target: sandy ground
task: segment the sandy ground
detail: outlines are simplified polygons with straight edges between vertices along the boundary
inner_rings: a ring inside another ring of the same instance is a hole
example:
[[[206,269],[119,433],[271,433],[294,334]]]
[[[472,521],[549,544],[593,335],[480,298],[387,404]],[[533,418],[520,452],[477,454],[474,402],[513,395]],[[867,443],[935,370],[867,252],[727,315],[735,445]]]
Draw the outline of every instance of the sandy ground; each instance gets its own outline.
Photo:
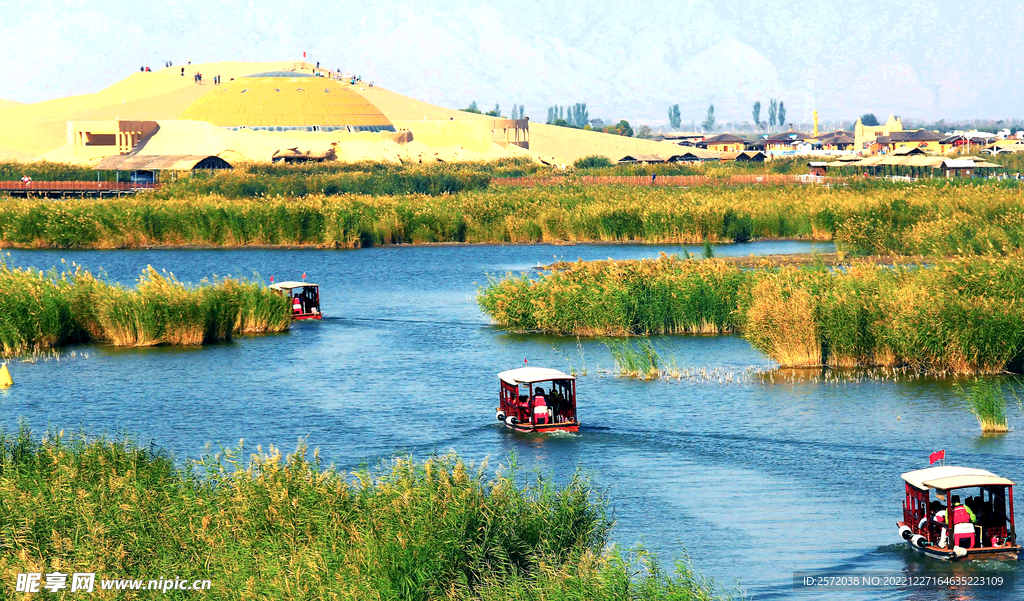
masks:
[[[667,156],[680,153],[680,147],[672,143],[630,138],[597,132],[553,126],[531,121],[530,126],[530,150],[548,156],[559,157],[570,163],[579,158],[590,155],[603,155],[614,161],[631,154],[656,154]],[[445,119],[488,119],[488,117],[432,105],[379,87],[357,86],[356,90],[373,103],[392,121],[403,121]]]
[[[178,117],[194,100],[216,89],[211,83],[214,76],[220,74],[223,80],[266,71],[312,68],[308,64],[287,61],[267,63],[227,62],[187,65],[182,78],[180,65],[148,73],[136,72],[117,83],[96,93],[29,104],[0,101],[0,160],[28,161],[37,158],[69,162],[75,159],[65,146],[67,120],[157,120],[161,129],[139,150],[140,154],[218,154],[229,160],[269,160],[275,151],[295,147],[299,152],[322,153],[332,146],[340,161],[374,160],[408,162],[487,160],[508,156],[525,155],[556,164],[569,163],[581,157],[596,154],[617,160],[628,154],[658,154],[666,156],[679,152],[677,145],[541,124],[530,123],[530,153],[514,147],[504,149],[497,145],[472,151],[457,145],[435,148],[414,144],[398,144],[358,134],[341,134],[229,132],[200,122],[178,121]],[[388,90],[363,84],[351,88],[371,101],[392,121],[489,119],[485,117],[426,103]],[[206,81],[197,86],[192,75],[200,71]]]
[[[212,77],[219,74],[223,80],[266,71],[290,69],[298,63],[290,62],[264,63],[224,62],[185,66],[185,77],[181,76],[181,65],[150,72],[135,72],[123,80],[96,93],[57,99],[31,104],[0,105],[0,160],[27,160],[56,149],[66,143],[66,122],[70,120],[151,120],[176,119],[187,106],[197,98],[214,89]],[[202,73],[206,81],[198,86],[192,77],[197,71]]]

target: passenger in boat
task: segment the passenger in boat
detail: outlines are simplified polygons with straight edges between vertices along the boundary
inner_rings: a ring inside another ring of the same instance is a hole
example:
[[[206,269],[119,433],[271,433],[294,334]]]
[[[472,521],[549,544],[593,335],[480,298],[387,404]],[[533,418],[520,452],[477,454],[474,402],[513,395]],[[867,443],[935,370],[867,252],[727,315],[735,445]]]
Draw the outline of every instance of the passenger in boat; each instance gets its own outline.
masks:
[[[953,513],[952,520],[955,536],[965,532],[974,533],[973,524],[976,523],[977,519],[973,511],[961,503],[960,497],[955,495],[952,498]],[[936,514],[936,522],[946,523],[947,513],[945,509]],[[945,547],[947,538],[947,530],[944,526],[941,531],[940,542],[940,547]],[[973,533],[971,536],[973,542]]]
[[[551,394],[552,398],[552,409],[557,421],[569,421],[571,410],[571,404],[563,393],[558,390],[553,390]]]
[[[930,519],[937,521],[940,521],[938,516],[941,512],[944,517],[945,513],[943,510],[945,508],[939,500],[933,500],[929,505],[929,509],[928,514],[920,522],[918,526],[920,530],[925,530],[925,528]],[[931,519],[928,515],[932,516]]]
[[[301,302],[298,296],[294,296],[293,299],[293,314],[302,314],[302,309]]]
[[[534,423],[535,425],[546,424],[548,420],[548,401],[544,393],[543,388],[539,387],[535,389],[535,390],[531,405],[533,411]]]

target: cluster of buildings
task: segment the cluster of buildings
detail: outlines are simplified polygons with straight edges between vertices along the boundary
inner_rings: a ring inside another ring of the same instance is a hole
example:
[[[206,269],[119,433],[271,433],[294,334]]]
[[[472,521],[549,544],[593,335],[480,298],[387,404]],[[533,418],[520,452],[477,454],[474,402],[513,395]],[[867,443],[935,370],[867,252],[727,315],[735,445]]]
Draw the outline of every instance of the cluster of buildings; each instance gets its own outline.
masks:
[[[890,115],[885,123],[873,126],[865,125],[858,119],[853,131],[839,130],[821,134],[812,134],[791,130],[751,139],[730,133],[708,136],[698,133],[684,132],[663,134],[656,139],[686,146],[722,153],[762,153],[766,156],[809,155],[862,155],[883,155],[908,149],[918,149],[927,154],[968,154],[974,152],[997,154],[1004,152],[1024,152],[1024,131],[1013,135],[1006,129],[1000,135],[976,131],[943,134],[923,129],[907,130],[898,116]]]
[[[792,130],[751,139],[728,133],[706,136],[700,133],[684,132],[662,134],[656,140],[670,142],[688,149],[670,158],[626,156],[619,162],[667,162],[709,160],[763,161],[772,157],[806,155],[833,159],[812,161],[808,165],[811,176],[823,176],[830,172],[846,175],[866,175],[911,178],[941,175],[948,177],[973,177],[990,175],[1001,166],[969,153],[976,152],[994,155],[1009,152],[1024,152],[1024,131],[1013,134],[1007,129],[997,134],[973,131],[942,134],[924,129],[907,130],[898,116],[890,115],[884,124],[866,126],[858,119],[853,131],[838,130],[822,134],[810,134]]]

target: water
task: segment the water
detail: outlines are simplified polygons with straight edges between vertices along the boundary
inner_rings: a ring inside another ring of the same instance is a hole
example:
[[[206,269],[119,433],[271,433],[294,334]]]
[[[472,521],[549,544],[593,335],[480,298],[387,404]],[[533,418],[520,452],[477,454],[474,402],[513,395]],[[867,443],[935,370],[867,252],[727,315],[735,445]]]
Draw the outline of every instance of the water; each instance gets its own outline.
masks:
[[[985,565],[932,562],[907,551],[896,534],[903,492],[899,473],[925,466],[928,453],[944,448],[951,463],[984,467],[1021,483],[1024,440],[1019,433],[982,438],[973,419],[959,404],[950,381],[924,378],[837,383],[776,377],[775,382],[742,376],[752,369],[770,369],[773,364],[738,337],[666,337],[656,343],[683,366],[739,375],[732,383],[703,378],[641,383],[598,373],[613,363],[600,343],[570,339],[511,334],[492,328],[474,304],[476,289],[487,277],[564,259],[635,258],[680,251],[675,245],[377,247],[361,251],[253,250],[11,251],[11,263],[45,268],[73,261],[129,284],[147,264],[174,272],[183,282],[227,274],[295,279],[304,271],[321,286],[324,322],[296,324],[290,332],[196,349],[115,349],[92,345],[75,349],[74,359],[13,365],[16,386],[0,393],[3,426],[14,428],[22,416],[37,430],[53,427],[97,433],[130,433],[185,458],[244,440],[247,448],[276,446],[290,452],[301,438],[341,469],[373,464],[397,451],[423,456],[452,449],[474,462],[490,457],[492,467],[516,451],[523,466],[562,478],[582,468],[608,493],[616,522],[613,539],[626,547],[641,544],[660,553],[666,564],[688,552],[697,570],[729,588],[739,583],[752,598],[1006,599],[1001,592],[882,589],[863,593],[793,591],[793,570],[984,570]],[[532,365],[589,370],[579,383],[579,409],[584,428],[578,436],[527,436],[510,433],[493,421],[498,371],[522,365],[525,357]],[[832,251],[831,245],[770,242],[715,247],[717,256]],[[1024,416],[1013,406],[1010,423],[1024,428]]]

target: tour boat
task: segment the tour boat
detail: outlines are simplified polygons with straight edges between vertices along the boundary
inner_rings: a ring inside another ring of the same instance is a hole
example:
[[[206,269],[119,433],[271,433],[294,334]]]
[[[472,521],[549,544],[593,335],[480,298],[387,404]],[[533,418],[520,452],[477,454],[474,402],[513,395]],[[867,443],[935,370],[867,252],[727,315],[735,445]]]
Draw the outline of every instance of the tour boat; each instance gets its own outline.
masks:
[[[319,285],[305,282],[287,281],[269,285],[269,288],[282,294],[287,298],[292,311],[291,316],[293,320],[322,319],[322,314],[320,308]]]
[[[554,369],[534,367],[523,367],[499,373],[500,389],[500,404],[495,418],[509,428],[521,432],[541,433],[558,431],[579,432],[579,424],[576,411],[576,394],[575,377]]]
[[[902,474],[906,492],[903,510],[903,520],[897,523],[899,534],[913,550],[932,558],[950,561],[965,559],[996,559],[1017,560],[1021,548],[1016,542],[1013,507],[1012,481],[981,469],[941,465]],[[937,493],[934,500],[929,499],[931,489]],[[952,522],[952,532],[947,531],[947,525]]]

